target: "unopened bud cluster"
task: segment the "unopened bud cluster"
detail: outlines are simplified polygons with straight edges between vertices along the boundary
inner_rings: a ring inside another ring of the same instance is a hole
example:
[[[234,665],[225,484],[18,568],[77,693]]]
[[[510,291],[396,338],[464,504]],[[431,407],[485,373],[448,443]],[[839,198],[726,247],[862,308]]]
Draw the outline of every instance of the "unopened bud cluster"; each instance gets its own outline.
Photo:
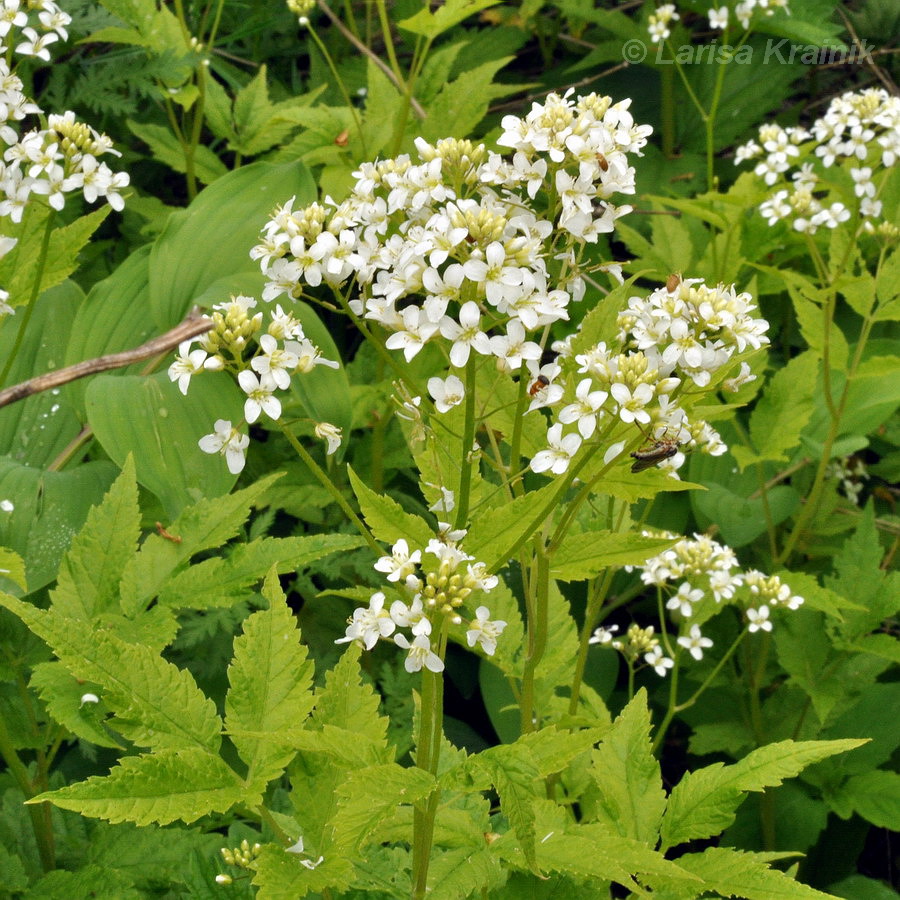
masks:
[[[250,845],[248,841],[244,839],[239,846],[231,849],[227,848],[221,848],[220,852],[226,864],[240,868],[250,868],[257,857],[261,849],[261,844],[257,843]]]
[[[395,644],[408,651],[405,667],[411,672],[426,668],[434,672],[442,671],[445,663],[431,645],[432,630],[440,631],[445,616],[453,626],[463,625],[462,607],[476,592],[489,593],[498,583],[498,578],[487,573],[486,566],[461,550],[458,545],[467,532],[439,523],[441,531],[425,548],[411,551],[406,540],[400,539],[393,545],[391,555],[381,557],[375,564],[375,569],[385,574],[397,598],[386,609],[387,597],[383,590],[373,594],[367,607],[357,608],[350,619],[345,635],[337,643],[356,641],[370,651],[381,638],[392,638]],[[493,655],[498,638],[506,626],[506,622],[490,620],[488,607],[478,606],[474,618],[467,623],[466,640],[470,648],[479,645],[487,655]],[[412,636],[411,640],[396,628],[408,628]]]

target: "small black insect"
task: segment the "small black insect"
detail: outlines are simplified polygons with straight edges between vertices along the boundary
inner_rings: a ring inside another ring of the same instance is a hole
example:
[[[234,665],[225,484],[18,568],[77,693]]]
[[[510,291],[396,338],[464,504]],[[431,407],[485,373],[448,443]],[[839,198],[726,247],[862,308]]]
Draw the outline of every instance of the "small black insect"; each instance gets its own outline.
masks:
[[[528,394],[533,397],[542,390],[549,386],[550,380],[544,375],[540,373],[529,388]]]
[[[635,461],[631,467],[631,473],[637,473],[654,466],[661,462],[674,456],[678,453],[680,446],[678,440],[656,440],[649,449],[633,451],[630,455]]]

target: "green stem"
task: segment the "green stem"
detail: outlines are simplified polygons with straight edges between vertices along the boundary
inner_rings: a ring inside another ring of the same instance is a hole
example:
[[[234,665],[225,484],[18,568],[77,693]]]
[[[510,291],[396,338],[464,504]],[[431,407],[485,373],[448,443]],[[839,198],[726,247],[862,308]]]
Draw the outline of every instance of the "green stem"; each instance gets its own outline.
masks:
[[[600,614],[601,608],[606,597],[617,567],[608,567],[600,579],[596,590],[589,597],[580,636],[578,654],[570,692],[569,714],[574,716],[577,711],[590,643],[590,639]]]
[[[50,804],[46,802],[27,806],[43,871],[48,872],[55,868],[55,845],[50,814]],[[4,719],[0,716],[0,754],[13,778],[27,800],[39,793],[26,768],[19,757],[8,731]]]
[[[383,555],[383,550],[363,522],[351,507],[342,493],[333,483],[326,473],[318,464],[287,426],[279,421],[278,426],[296,452],[327,491],[377,555]]]
[[[543,548],[539,548],[536,555],[536,575],[533,593],[533,614],[529,615],[527,624],[528,632],[520,701],[521,730],[523,734],[532,732],[536,730],[534,698],[534,687],[536,671],[545,651],[547,639],[549,592],[549,557]]]
[[[466,528],[468,520],[473,469],[475,462],[473,458],[473,449],[475,429],[476,369],[475,354],[470,354],[466,367],[466,385],[465,421],[462,440],[460,467],[460,476],[455,523],[455,528]]]
[[[423,668],[422,676],[419,730],[416,751],[416,766],[436,777],[439,761],[443,714],[443,675]],[[433,840],[435,819],[440,798],[440,789],[436,787],[434,791],[423,801],[415,805],[413,812],[413,846],[412,851],[413,885],[412,900],[421,900],[426,896],[428,871]],[[446,651],[447,635],[450,619],[444,615],[441,625],[436,653],[443,660]]]
[[[24,313],[19,322],[19,326],[14,343],[0,375],[0,387],[4,386],[23,343],[26,331],[34,310],[40,291],[49,248],[49,244],[53,229],[53,224],[55,217],[55,210],[50,209],[44,228],[44,232],[37,260],[34,269],[34,278],[29,298]]]
[[[524,363],[520,366],[518,392],[514,417],[513,431],[510,442],[509,475],[518,471],[521,459],[521,444],[524,427],[525,409],[528,393],[528,378],[527,368]],[[521,479],[517,479],[513,485],[514,495],[519,496],[524,493],[524,486]]]

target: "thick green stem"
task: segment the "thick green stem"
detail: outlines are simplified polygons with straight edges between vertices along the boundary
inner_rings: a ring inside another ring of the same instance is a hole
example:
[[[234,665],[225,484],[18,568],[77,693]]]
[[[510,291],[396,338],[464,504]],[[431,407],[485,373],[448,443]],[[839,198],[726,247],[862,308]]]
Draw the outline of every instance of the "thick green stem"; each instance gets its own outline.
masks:
[[[421,700],[418,737],[416,751],[416,766],[436,777],[439,761],[443,714],[443,674],[422,668]],[[433,840],[435,819],[440,798],[440,788],[436,788],[429,796],[414,807],[413,816],[413,842],[412,853],[413,885],[412,900],[421,900],[426,896],[428,871]],[[445,656],[449,619],[445,615],[443,619],[436,652],[442,660]]]
[[[533,614],[529,616],[527,624],[527,643],[520,700],[521,730],[523,734],[534,731],[536,726],[534,682],[537,668],[543,656],[547,641],[548,610],[549,602],[549,557],[541,547],[536,554],[536,575],[533,593]]]
[[[476,362],[474,354],[470,354],[466,367],[466,384],[465,421],[462,440],[460,467],[460,476],[455,523],[455,528],[465,528],[468,521],[473,468],[476,464],[473,454],[475,427],[476,371]]]

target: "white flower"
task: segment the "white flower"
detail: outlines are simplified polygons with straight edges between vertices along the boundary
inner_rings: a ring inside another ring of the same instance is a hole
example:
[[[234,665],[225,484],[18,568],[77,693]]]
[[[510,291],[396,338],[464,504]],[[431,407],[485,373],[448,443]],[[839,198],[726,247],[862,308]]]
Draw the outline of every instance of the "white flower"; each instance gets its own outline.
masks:
[[[462,381],[456,375],[450,375],[444,380],[435,376],[428,379],[427,386],[429,393],[435,401],[435,408],[440,413],[445,413],[462,402],[465,395],[465,389]]]
[[[280,400],[272,394],[277,387],[275,381],[270,373],[265,373],[260,377],[250,370],[243,370],[238,375],[238,383],[247,396],[244,406],[244,415],[247,423],[251,424],[257,421],[261,413],[265,412],[270,419],[277,420],[281,415],[282,408]]]
[[[245,451],[249,444],[249,436],[240,433],[229,421],[220,419],[215,422],[214,433],[206,435],[197,442],[202,451],[211,454],[218,453],[225,456],[229,471],[233,474],[239,474],[245,466]]]
[[[703,597],[703,591],[699,589],[692,589],[688,582],[683,582],[680,586],[677,593],[667,601],[666,607],[671,610],[678,610],[683,617],[687,618],[691,616],[693,611],[693,604],[698,603]]]
[[[602,646],[612,643],[614,635],[619,629],[619,625],[611,625],[609,626],[601,626],[596,628],[589,639],[589,644],[598,644]]]
[[[503,620],[489,621],[490,610],[485,606],[481,606],[476,609],[476,617],[471,623],[466,635],[469,648],[479,644],[487,655],[492,656],[496,649],[497,639],[508,624]]]
[[[287,344],[284,349],[279,348],[276,338],[268,334],[262,334],[259,339],[259,344],[262,354],[254,357],[250,364],[253,370],[262,375],[269,374],[280,389],[287,390],[290,385],[290,373],[296,370],[299,360],[296,354],[290,351]]]
[[[593,384],[592,379],[583,379],[576,388],[576,402],[565,406],[559,413],[559,421],[564,424],[570,424],[577,421],[578,431],[585,440],[589,439],[596,429],[598,411],[608,397],[608,392],[600,390],[589,391]]]
[[[710,8],[708,12],[709,23],[711,28],[724,30],[728,24],[729,11],[727,6],[722,6],[718,8]]]
[[[285,852],[295,854],[300,854],[304,853],[304,843],[302,835],[300,835],[294,845],[285,849]],[[320,855],[317,860],[313,861],[309,859],[300,860],[301,865],[311,870],[314,869],[324,861],[324,857]]]
[[[87,704],[96,704],[100,702],[99,698],[96,694],[92,693],[86,693],[81,696],[79,707],[81,707]]]
[[[490,355],[491,347],[488,336],[480,330],[481,320],[481,313],[477,304],[472,301],[466,301],[459,310],[459,323],[446,316],[440,321],[440,334],[453,342],[450,352],[450,361],[455,367],[460,368],[464,367],[468,360],[471,348],[483,355]]]
[[[689,650],[692,657],[696,660],[701,660],[703,655],[703,649],[711,647],[713,644],[712,640],[703,636],[698,625],[692,625],[688,636],[679,636],[676,643]]]
[[[426,615],[421,597],[417,595],[409,605],[399,600],[393,602],[390,609],[391,618],[398,626],[410,628],[414,635],[430,635],[432,626]]]
[[[167,371],[171,381],[177,381],[179,390],[183,395],[187,395],[190,380],[193,375],[204,370],[204,363],[208,354],[204,349],[191,349],[191,340],[180,343],[178,350],[178,355]]]
[[[405,580],[407,576],[414,573],[416,565],[421,561],[421,550],[417,550],[410,554],[408,544],[405,539],[400,539],[393,545],[391,556],[381,556],[374,565],[376,571],[387,573],[387,580],[393,582]],[[397,624],[406,624],[399,621]]]
[[[576,433],[571,433],[563,437],[561,424],[557,423],[550,427],[547,434],[549,449],[539,451],[532,460],[530,466],[534,472],[539,473],[549,470],[554,474],[562,474],[567,470],[571,459],[577,452],[581,445],[583,439]]]
[[[622,421],[628,424],[638,421],[646,424],[650,422],[650,416],[644,408],[652,399],[654,394],[654,389],[650,384],[644,383],[638,384],[632,392],[624,383],[616,382],[610,386],[610,393],[619,405],[618,414]]]
[[[384,609],[385,597],[384,592],[377,592],[372,595],[368,608],[360,607],[355,609],[346,629],[344,637],[337,639],[334,643],[345,643],[353,641],[360,641],[367,651],[373,649],[380,637],[387,637],[394,633],[396,626],[388,611]]]
[[[411,644],[403,634],[398,633],[394,637],[394,641],[400,647],[409,651],[404,665],[406,670],[411,673],[419,671],[424,667],[435,673],[443,671],[445,665],[437,654],[432,651],[429,637],[423,634],[417,635]]]
[[[673,668],[674,664],[673,660],[664,656],[661,647],[657,646],[644,656],[645,661],[654,668],[655,672],[661,677],[665,677],[667,670]]]
[[[326,422],[321,422],[316,425],[314,431],[316,437],[326,441],[327,445],[326,450],[326,455],[331,455],[339,449],[342,441],[342,428]]]
[[[747,616],[749,623],[748,630],[752,633],[760,630],[764,631],[771,632],[773,627],[772,623],[769,619],[769,609],[767,605],[761,605],[758,610],[753,608],[747,609]]]
[[[489,339],[491,351],[497,358],[504,361],[509,370],[514,370],[519,368],[524,360],[539,360],[542,354],[542,350],[538,344],[525,340],[526,331],[520,320],[514,319],[507,324],[507,335],[495,335]]]

